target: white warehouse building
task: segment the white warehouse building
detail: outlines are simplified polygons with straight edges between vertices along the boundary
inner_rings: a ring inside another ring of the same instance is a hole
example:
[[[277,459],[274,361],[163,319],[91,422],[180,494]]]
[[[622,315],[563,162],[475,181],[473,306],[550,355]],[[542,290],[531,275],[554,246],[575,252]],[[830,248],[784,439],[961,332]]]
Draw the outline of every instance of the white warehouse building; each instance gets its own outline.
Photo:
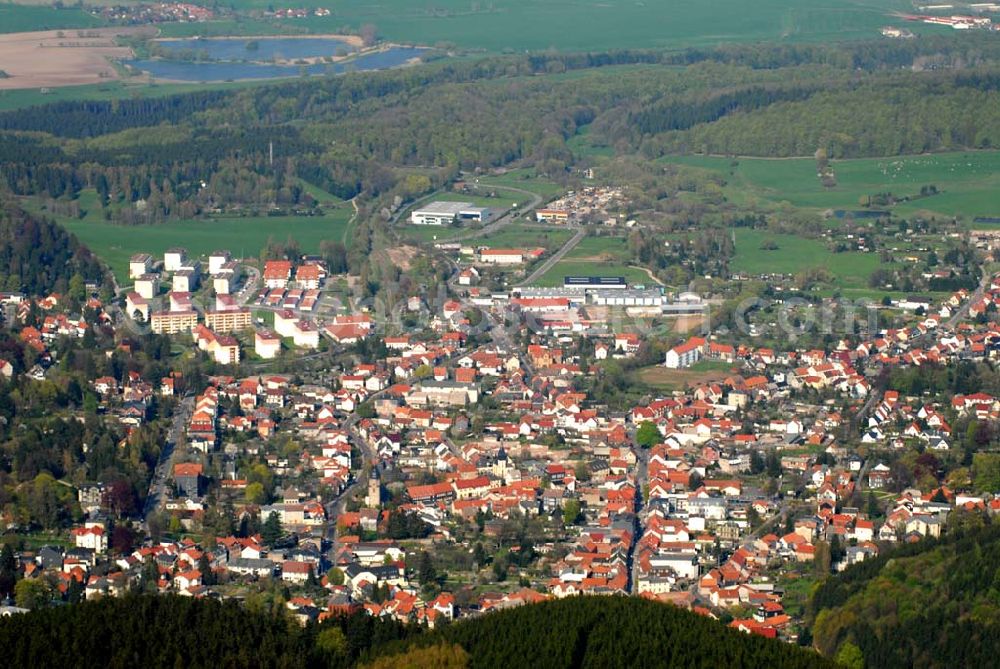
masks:
[[[468,202],[445,202],[437,201],[411,212],[410,222],[415,225],[427,225],[440,226],[449,225],[456,221],[484,222],[490,220],[490,212],[488,208],[480,207]]]

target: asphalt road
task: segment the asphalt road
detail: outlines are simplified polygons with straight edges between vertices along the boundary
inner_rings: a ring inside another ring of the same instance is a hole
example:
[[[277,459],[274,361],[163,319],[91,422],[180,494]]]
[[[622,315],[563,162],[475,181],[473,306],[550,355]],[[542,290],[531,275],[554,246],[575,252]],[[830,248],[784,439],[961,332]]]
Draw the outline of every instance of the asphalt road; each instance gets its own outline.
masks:
[[[580,227],[574,236],[570,239],[555,253],[544,262],[523,281],[519,285],[523,286],[530,285],[539,279],[560,261],[574,248],[580,243],[587,233],[586,229]]]
[[[167,482],[172,472],[173,462],[176,452],[176,445],[182,437],[183,432],[191,417],[195,406],[195,397],[192,393],[183,398],[175,412],[164,444],[161,450],[160,457],[151,479],[142,516],[144,526],[150,513],[157,509],[166,498],[168,489]]]

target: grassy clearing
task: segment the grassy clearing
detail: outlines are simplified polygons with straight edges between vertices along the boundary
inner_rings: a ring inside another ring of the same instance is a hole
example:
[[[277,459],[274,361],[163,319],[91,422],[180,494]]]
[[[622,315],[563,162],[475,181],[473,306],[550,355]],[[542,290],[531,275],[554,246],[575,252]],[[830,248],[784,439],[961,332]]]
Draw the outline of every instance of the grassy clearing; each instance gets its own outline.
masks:
[[[879,193],[890,192],[897,196],[918,197],[922,186],[935,185],[940,192],[936,195],[898,204],[891,208],[897,215],[906,216],[921,210],[951,217],[1000,216],[1000,151],[974,151],[875,159],[839,160],[831,162],[838,185],[826,189],[817,177],[815,160],[811,158],[778,159],[687,156],[669,157],[665,161],[709,170],[723,175],[728,182],[724,190],[729,199],[737,204],[786,202],[794,206],[817,209],[859,209],[861,199]]]
[[[468,234],[475,229],[468,227],[430,226],[405,224],[397,227],[400,236],[405,240],[427,243],[442,242],[447,241],[452,238]]]
[[[302,179],[297,179],[302,189],[306,192],[318,202],[325,206],[334,205],[343,205],[346,201]]]
[[[533,176],[533,170],[525,168],[508,171],[504,175],[479,177],[476,182],[480,187],[494,185],[515,188],[535,193],[548,201],[564,193],[564,187],[554,182]]]
[[[579,260],[583,259],[590,260],[600,259],[601,262],[611,262],[624,263],[629,260],[630,256],[626,239],[622,237],[599,236],[595,237],[586,237],[566,255],[566,260]]]
[[[505,211],[513,205],[518,206],[526,199],[522,196],[518,196],[507,192],[498,192],[498,197],[489,197],[482,195],[469,194],[460,192],[445,191],[437,194],[424,205],[436,201],[459,202],[466,202],[471,203],[476,206],[485,207],[497,210]]]
[[[591,135],[589,126],[584,126],[571,138],[567,142],[567,146],[577,158],[610,157],[614,155],[615,151],[613,147],[599,143],[594,142]]]
[[[842,288],[866,289],[868,277],[881,266],[877,254],[855,252],[831,253],[822,241],[787,235],[774,234],[759,230],[737,229],[735,233],[736,241],[736,252],[730,264],[732,271],[755,275],[773,273],[794,274],[813,268],[825,268],[833,277],[836,285]],[[766,242],[774,242],[779,247],[775,250],[765,250],[760,247]]]
[[[253,258],[257,256],[270,238],[281,241],[291,237],[297,240],[304,252],[318,252],[321,240],[340,241],[353,210],[348,206],[328,211],[323,217],[267,217],[221,218],[202,220],[187,220],[148,226],[127,226],[114,225],[102,220],[96,207],[91,207],[82,219],[53,218],[75,235],[110,266],[121,282],[127,280],[128,260],[134,253],[147,252],[157,256],[173,246],[183,246],[192,256],[205,255],[219,249],[228,249],[237,257]],[[83,193],[82,204],[92,201],[92,194]],[[27,208],[39,211],[31,202],[25,202]]]
[[[550,250],[557,249],[567,242],[573,234],[566,229],[537,227],[516,224],[508,226],[493,234],[473,240],[475,244],[490,246],[496,248],[530,248],[541,247]]]
[[[702,363],[688,369],[672,369],[662,366],[647,367],[639,370],[635,373],[635,378],[638,382],[656,390],[666,391],[681,390],[688,386],[693,386],[721,380],[738,371],[733,365],[711,361],[704,361],[705,368],[698,368]]]

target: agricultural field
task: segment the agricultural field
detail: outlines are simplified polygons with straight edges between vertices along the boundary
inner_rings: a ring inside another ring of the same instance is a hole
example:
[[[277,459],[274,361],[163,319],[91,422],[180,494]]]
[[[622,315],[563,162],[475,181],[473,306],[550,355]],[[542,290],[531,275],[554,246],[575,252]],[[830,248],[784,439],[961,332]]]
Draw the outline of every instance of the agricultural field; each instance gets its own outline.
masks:
[[[68,31],[57,30],[0,34],[0,67],[6,75],[0,79],[0,89],[34,89],[85,84],[99,84],[104,81],[118,79],[118,73],[111,60],[131,57],[132,49],[115,44],[119,36],[152,35],[151,29],[137,28],[107,29]]]
[[[802,0],[759,0],[749,12],[744,0],[719,0],[711,4],[686,0],[582,2],[575,0],[494,0],[480,4],[466,0],[439,0],[432,5],[401,0],[386,0],[375,4],[359,0],[345,0],[337,5],[330,16],[284,21],[283,26],[310,32],[334,32],[344,24],[356,29],[365,24],[374,25],[380,37],[395,42],[431,45],[442,44],[492,52],[554,49],[583,51],[622,48],[643,48],[714,45],[722,42],[780,40],[798,41],[849,40],[875,36],[891,11],[913,11],[910,0],[847,0],[819,4]],[[169,24],[167,34],[208,34],[215,29],[212,21],[204,24]],[[266,9],[270,0],[240,0],[234,4],[238,10]],[[327,6],[322,0],[304,0],[299,6]],[[253,25],[225,25],[225,30],[251,30]]]
[[[101,21],[82,9],[74,7],[56,8],[52,6],[31,6],[16,4],[4,4],[0,9],[0,33],[10,33],[77,28],[87,28],[101,25]]]
[[[321,240],[340,241],[353,212],[349,205],[331,210],[323,217],[253,217],[179,221],[157,225],[125,226],[111,224],[102,220],[95,206],[82,218],[51,217],[77,237],[108,264],[120,282],[127,279],[128,259],[137,252],[149,252],[155,256],[174,246],[182,246],[194,255],[204,255],[220,249],[229,249],[236,257],[255,258],[271,238],[280,242],[292,236],[304,252],[318,252]],[[27,200],[23,206],[38,213],[38,206]],[[93,199],[93,194],[84,192],[81,196],[82,203]]]
[[[432,5],[395,0],[372,4],[363,0],[346,0],[337,4],[330,16],[281,20],[265,18],[261,14],[273,4],[268,0],[239,0],[231,4],[239,15],[214,21],[162,24],[163,37],[324,33],[333,33],[346,26],[357,31],[362,25],[374,25],[380,38],[402,44],[443,45],[490,52],[536,50],[592,51],[605,49],[710,46],[725,42],[852,40],[875,37],[891,11],[913,11],[910,0],[846,0],[819,4],[802,0],[759,0],[749,12],[744,0],[719,0],[710,4],[686,0],[582,2],[575,0],[493,0],[485,4],[460,0],[439,0]],[[7,5],[0,13],[0,31],[9,32],[95,26],[99,20],[79,8],[58,9],[37,4]],[[324,0],[303,0],[297,7],[330,7]],[[916,32],[928,32],[928,27],[915,26]]]
[[[838,183],[832,188],[824,187],[817,176],[816,161],[812,158],[777,159],[682,156],[666,158],[668,162],[706,169],[722,174],[727,181],[724,192],[728,199],[737,204],[767,203],[778,204],[784,202],[801,208],[858,210],[862,200],[878,193],[891,192],[895,197],[906,196],[915,199],[886,208],[903,217],[922,211],[950,217],[1000,216],[1000,151],[973,151],[872,159],[836,160],[830,162]],[[922,186],[936,186],[938,194],[919,198]]]

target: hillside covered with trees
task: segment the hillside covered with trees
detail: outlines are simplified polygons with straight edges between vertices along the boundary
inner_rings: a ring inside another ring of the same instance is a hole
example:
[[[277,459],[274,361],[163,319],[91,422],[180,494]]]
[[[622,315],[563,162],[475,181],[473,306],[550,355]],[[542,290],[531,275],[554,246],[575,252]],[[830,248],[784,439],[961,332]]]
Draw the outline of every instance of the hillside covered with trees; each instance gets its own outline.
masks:
[[[1000,651],[1000,527],[983,515],[955,511],[949,521],[948,537],[905,546],[868,560],[826,580],[816,588],[809,602],[807,616],[813,620],[811,631],[816,649],[850,667],[993,667]]]
[[[11,666],[208,667],[399,667],[404,666],[537,667],[543,659],[546,668],[634,666],[817,667],[833,666],[811,651],[731,630],[712,620],[663,604],[634,598],[612,597],[581,597],[521,607],[450,625],[431,632],[358,613],[302,628],[285,615],[281,606],[271,607],[177,597],[139,595],[32,612],[0,621],[0,643]]]
[[[106,276],[98,259],[72,235],[56,224],[33,216],[0,198],[0,290],[23,291],[30,295],[45,295],[53,291],[63,294],[73,291],[78,299],[82,299],[86,281],[100,284]]]

